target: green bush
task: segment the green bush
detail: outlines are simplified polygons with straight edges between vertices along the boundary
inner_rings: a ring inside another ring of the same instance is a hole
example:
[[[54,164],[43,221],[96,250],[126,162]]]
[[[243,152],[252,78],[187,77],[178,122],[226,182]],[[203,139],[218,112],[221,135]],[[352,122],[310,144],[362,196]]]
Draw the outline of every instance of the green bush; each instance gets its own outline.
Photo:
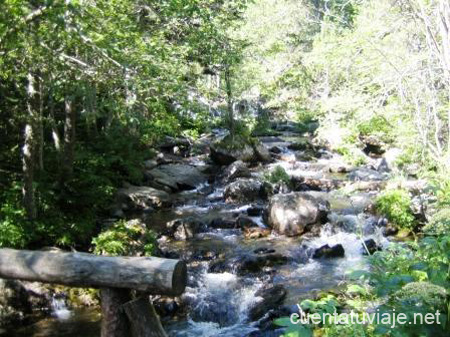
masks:
[[[357,128],[360,134],[365,136],[376,135],[382,138],[382,140],[387,141],[391,140],[392,127],[386,118],[382,116],[374,116],[374,117],[357,125]]]
[[[0,200],[2,204],[0,208],[0,247],[23,248],[28,242],[26,221],[24,219],[25,215],[25,211],[22,207],[21,202],[21,193],[19,185],[15,185],[11,189],[6,191]]]
[[[351,165],[358,166],[366,164],[367,160],[367,157],[358,149],[357,149],[355,145],[351,144],[343,144],[343,145],[337,148],[336,147],[336,152],[343,156],[345,161],[349,164]]]
[[[133,220],[128,222],[124,221],[120,221],[116,223],[109,229],[101,233],[92,240],[94,247],[94,253],[102,255],[111,255],[115,256],[120,255],[151,255],[156,245],[156,238],[155,234],[138,221]]]
[[[289,185],[291,181],[290,177],[283,167],[276,165],[270,172],[266,172],[264,176],[264,179],[268,182],[274,184],[280,183],[284,183]]]
[[[415,312],[421,311],[426,312],[434,312],[437,310],[444,312],[448,309],[446,304],[448,295],[446,289],[440,286],[427,282],[411,282],[404,286],[391,297],[391,301],[394,301],[396,305],[400,307],[404,310],[408,308]]]
[[[410,207],[411,205],[411,198],[408,192],[404,190],[388,190],[383,193],[377,198],[376,203],[376,208],[378,212],[386,216],[389,221],[400,228],[404,229],[413,230],[416,224],[415,219]]]
[[[428,235],[446,235],[450,234],[450,211],[449,207],[444,209],[440,210],[435,214],[431,218],[429,222],[423,227],[423,232]]]

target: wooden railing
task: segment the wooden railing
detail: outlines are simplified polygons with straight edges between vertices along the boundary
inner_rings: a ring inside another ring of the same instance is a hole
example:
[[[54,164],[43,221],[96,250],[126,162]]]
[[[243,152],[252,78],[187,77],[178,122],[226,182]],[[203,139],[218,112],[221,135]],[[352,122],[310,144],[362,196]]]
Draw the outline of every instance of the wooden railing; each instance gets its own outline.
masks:
[[[148,295],[157,295],[179,296],[184,292],[187,280],[187,271],[185,262],[177,260],[152,257],[117,257],[101,256],[84,253],[75,253],[0,249],[0,278],[34,281],[80,287],[100,288],[102,317],[101,337],[128,337],[167,336],[163,329],[152,304],[149,300]],[[135,290],[137,295],[132,299],[131,290]]]

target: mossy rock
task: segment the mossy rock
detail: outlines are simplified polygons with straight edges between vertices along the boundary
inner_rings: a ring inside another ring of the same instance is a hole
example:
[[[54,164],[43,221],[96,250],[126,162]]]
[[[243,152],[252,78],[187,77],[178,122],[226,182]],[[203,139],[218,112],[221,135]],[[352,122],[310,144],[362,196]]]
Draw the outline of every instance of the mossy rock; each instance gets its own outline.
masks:
[[[249,163],[262,161],[267,162],[271,160],[270,152],[256,139],[237,135],[233,137],[227,136],[222,140],[211,145],[210,148],[211,152],[210,154],[211,158],[216,164],[223,165],[228,165],[238,160]]]

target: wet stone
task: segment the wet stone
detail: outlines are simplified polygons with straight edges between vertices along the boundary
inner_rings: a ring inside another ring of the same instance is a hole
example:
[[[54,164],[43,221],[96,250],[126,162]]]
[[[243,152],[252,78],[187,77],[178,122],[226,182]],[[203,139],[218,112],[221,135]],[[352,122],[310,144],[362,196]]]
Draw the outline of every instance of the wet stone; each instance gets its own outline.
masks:
[[[345,256],[345,252],[343,246],[340,244],[335,245],[330,247],[328,244],[325,245],[317,249],[316,250],[313,255],[314,260],[315,259],[326,258],[332,258],[343,257]]]

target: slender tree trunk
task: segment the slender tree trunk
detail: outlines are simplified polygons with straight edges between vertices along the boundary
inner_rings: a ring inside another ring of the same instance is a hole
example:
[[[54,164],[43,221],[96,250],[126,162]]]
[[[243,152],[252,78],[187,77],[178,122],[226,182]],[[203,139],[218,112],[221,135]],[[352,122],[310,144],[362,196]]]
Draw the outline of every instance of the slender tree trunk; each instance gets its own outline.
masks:
[[[450,99],[450,5],[448,0],[440,0],[439,16],[440,26],[440,32],[442,43],[442,51],[446,77],[448,99]],[[448,140],[447,141],[447,152],[450,152],[450,108],[448,108],[447,115]]]
[[[55,107],[53,95],[53,90],[51,87],[48,94],[49,98],[48,104],[49,108],[49,114],[51,121],[52,136],[55,148],[59,155],[61,154],[61,139],[59,131],[57,125],[57,123],[54,112],[54,107]],[[49,80],[52,81],[52,79]]]
[[[235,123],[233,107],[232,85],[231,80],[231,71],[229,67],[230,66],[227,66],[224,73],[224,77],[225,81],[227,98],[228,120],[229,130],[232,137],[234,137],[235,133]]]
[[[40,171],[44,171],[44,113],[43,86],[43,81],[38,81],[36,91],[37,89],[37,96],[36,100],[38,100],[38,114],[36,120],[37,137],[36,141],[37,145],[36,154],[36,168]]]
[[[65,180],[69,180],[73,173],[73,167],[75,147],[76,135],[76,110],[74,106],[74,101],[73,97],[66,97],[65,102],[65,111],[64,134],[64,150],[62,164],[63,172],[62,178]]]
[[[27,104],[28,120],[25,126],[24,133],[24,144],[22,149],[23,169],[23,203],[28,219],[31,220],[35,219],[37,214],[35,200],[35,196],[34,181],[36,153],[37,148],[36,139],[37,136],[36,123],[38,112],[39,99],[36,89],[39,79],[33,74],[29,73],[27,79],[28,79],[27,96]]]

